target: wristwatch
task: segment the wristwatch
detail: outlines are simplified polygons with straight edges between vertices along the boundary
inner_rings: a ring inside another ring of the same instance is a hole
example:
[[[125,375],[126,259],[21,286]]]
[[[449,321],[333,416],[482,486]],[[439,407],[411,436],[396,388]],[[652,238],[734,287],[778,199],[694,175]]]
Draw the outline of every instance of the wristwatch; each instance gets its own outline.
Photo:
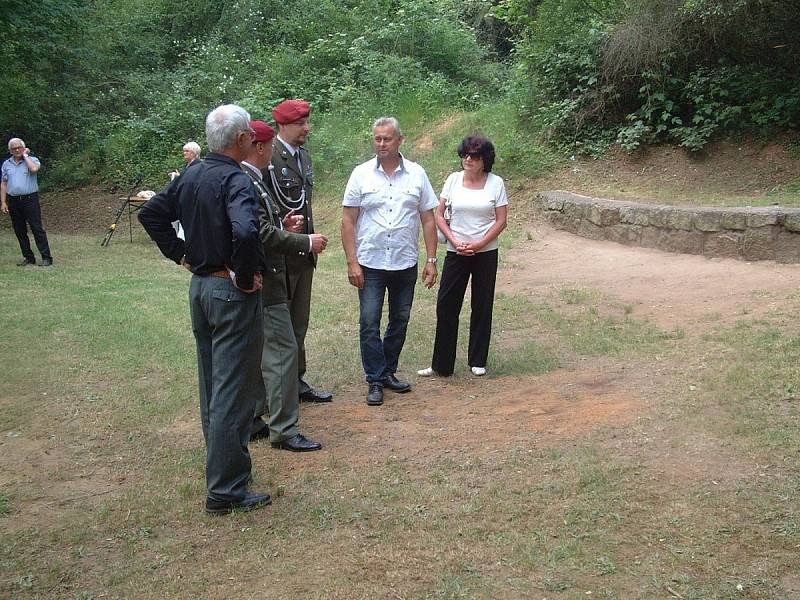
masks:
[[[438,261],[438,258],[436,257],[428,257],[427,259],[427,263],[436,265]]]

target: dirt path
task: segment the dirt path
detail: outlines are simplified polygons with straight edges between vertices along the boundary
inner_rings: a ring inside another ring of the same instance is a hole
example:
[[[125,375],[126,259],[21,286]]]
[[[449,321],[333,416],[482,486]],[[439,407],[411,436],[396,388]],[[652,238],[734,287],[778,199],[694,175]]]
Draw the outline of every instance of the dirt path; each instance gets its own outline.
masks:
[[[588,240],[544,225],[535,225],[533,241],[520,243],[507,257],[514,267],[499,273],[498,289],[535,296],[565,287],[590,288],[614,297],[632,306],[634,316],[648,319],[665,328],[700,326],[706,322],[733,321],[745,314],[755,315],[777,309],[782,299],[796,292],[800,283],[800,265],[785,265],[767,261],[749,263],[730,259],[710,259],[700,256],[667,253],[658,250],[624,246],[612,242]]]

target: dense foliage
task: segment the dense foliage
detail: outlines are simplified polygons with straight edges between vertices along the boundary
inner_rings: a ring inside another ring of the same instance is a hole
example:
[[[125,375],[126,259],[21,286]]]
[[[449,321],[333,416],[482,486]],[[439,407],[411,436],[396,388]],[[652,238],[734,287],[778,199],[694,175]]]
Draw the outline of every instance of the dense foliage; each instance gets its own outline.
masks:
[[[0,126],[7,137],[20,134],[38,153],[51,156],[51,176],[63,183],[81,184],[98,174],[109,180],[123,181],[140,170],[154,180],[180,163],[180,147],[188,138],[203,141],[203,117],[212,107],[228,101],[244,105],[257,118],[270,119],[270,108],[288,96],[310,100],[316,113],[336,114],[338,120],[367,121],[383,112],[412,110],[415,117],[456,107],[473,108],[484,102],[487,91],[496,89],[497,71],[467,20],[476,16],[474,4],[442,0],[203,0],[185,4],[162,0],[42,0],[35,11],[19,0],[13,0],[1,18],[11,31],[8,67],[0,75],[0,86],[4,91]]]
[[[498,11],[518,34],[516,91],[524,116],[554,140],[583,152],[599,152],[615,139],[628,150],[645,143],[670,142],[697,151],[716,135],[749,130],[768,135],[773,130],[797,129],[800,122],[800,10],[797,3],[780,0],[504,0]]]
[[[697,151],[716,136],[743,131],[797,130],[800,119],[800,15],[796,1],[778,0],[197,0],[188,4],[161,0],[40,0],[34,9],[22,0],[5,0],[0,20],[5,42],[6,68],[0,72],[0,128],[6,139],[17,134],[48,162],[48,184],[77,186],[96,179],[123,183],[141,171],[155,187],[180,163],[180,147],[189,138],[203,143],[203,115],[222,102],[242,103],[257,118],[269,119],[271,107],[286,97],[303,97],[313,102],[316,132],[311,142],[324,144],[327,152],[317,154],[321,171],[335,172],[354,157],[371,118],[390,112],[421,129],[446,112],[465,111],[491,115],[500,110],[497,133],[523,131],[516,143],[522,149],[538,138],[573,152],[601,153],[613,141],[630,151],[644,144],[669,142]]]

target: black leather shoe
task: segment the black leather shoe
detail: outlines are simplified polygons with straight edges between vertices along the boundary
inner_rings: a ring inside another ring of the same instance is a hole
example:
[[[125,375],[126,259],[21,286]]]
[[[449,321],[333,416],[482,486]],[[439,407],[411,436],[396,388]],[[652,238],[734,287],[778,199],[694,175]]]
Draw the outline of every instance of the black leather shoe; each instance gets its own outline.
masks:
[[[250,439],[251,442],[261,439],[269,439],[269,428],[267,424],[260,418],[262,417],[257,417],[253,422],[251,430]]]
[[[371,383],[369,386],[369,390],[367,396],[367,404],[370,406],[379,406],[383,404],[383,385],[380,383]]]
[[[333,397],[331,393],[327,392],[314,390],[313,388],[309,388],[308,390],[300,394],[299,397],[300,401],[304,402],[323,403],[331,402]]]
[[[319,443],[309,439],[298,433],[297,435],[282,441],[271,443],[272,448],[281,449],[297,452],[305,452],[321,450],[323,446]]]
[[[31,266],[35,266],[36,264],[35,260],[31,261],[27,259],[23,259],[23,260],[15,264],[19,267]]]
[[[43,259],[39,266],[44,267],[48,267],[53,265],[53,263],[52,259],[48,259],[50,258],[46,259]]]
[[[383,386],[394,391],[398,393],[403,393],[411,391],[411,386],[408,382],[402,381],[397,379],[393,373],[388,375],[384,376],[382,380]]]
[[[205,511],[209,514],[214,515],[221,515],[228,514],[236,510],[247,511],[271,504],[271,498],[269,494],[251,493],[247,493],[244,499],[238,502],[230,501],[220,501],[207,498]]]

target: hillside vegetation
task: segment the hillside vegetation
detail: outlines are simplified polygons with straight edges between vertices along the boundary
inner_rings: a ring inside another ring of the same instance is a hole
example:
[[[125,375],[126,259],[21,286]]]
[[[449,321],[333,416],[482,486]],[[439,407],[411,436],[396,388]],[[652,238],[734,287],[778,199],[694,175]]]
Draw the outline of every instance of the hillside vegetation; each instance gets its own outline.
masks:
[[[368,125],[376,116],[391,112],[419,139],[452,114],[466,115],[463,126],[482,130],[497,140],[506,169],[532,175],[546,166],[548,153],[600,155],[613,142],[630,151],[645,145],[668,141],[696,152],[714,138],[746,131],[766,138],[776,131],[795,133],[800,121],[799,45],[800,15],[795,3],[776,0],[266,0],[198,0],[189,4],[156,0],[42,0],[32,12],[19,0],[6,0],[0,23],[6,34],[7,69],[0,73],[0,127],[6,139],[18,134],[50,165],[45,185],[71,188],[92,182],[125,183],[141,171],[155,184],[180,163],[180,147],[188,138],[203,142],[203,116],[221,102],[241,103],[257,118],[269,118],[270,108],[286,97],[303,97],[314,104],[314,144],[326,150],[316,154],[321,175],[340,179],[354,162],[369,152]]]

